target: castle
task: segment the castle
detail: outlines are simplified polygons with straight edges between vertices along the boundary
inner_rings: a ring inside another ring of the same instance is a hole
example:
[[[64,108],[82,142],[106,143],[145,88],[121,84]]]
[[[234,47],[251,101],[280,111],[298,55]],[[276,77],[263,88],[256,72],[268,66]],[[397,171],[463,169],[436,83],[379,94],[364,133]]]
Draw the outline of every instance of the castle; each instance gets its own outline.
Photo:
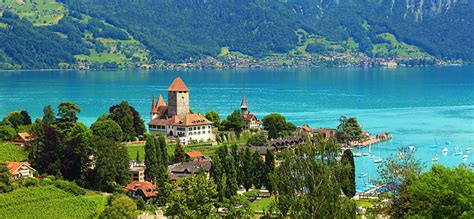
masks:
[[[173,136],[178,138],[181,144],[186,145],[194,141],[208,141],[212,139],[212,124],[203,114],[198,114],[190,113],[189,100],[189,90],[180,77],[177,77],[173,82],[168,89],[168,103],[165,102],[161,94],[156,102],[154,95],[153,95],[149,122],[148,126],[150,133],[154,135],[161,134],[168,136]]]

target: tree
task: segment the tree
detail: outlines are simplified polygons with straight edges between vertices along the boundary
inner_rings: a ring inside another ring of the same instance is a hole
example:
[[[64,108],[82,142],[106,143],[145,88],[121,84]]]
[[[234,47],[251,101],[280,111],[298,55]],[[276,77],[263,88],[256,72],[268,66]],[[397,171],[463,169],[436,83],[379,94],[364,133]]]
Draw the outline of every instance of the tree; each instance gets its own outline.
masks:
[[[358,122],[356,118],[352,117],[350,118],[344,117],[346,116],[341,116],[340,121],[340,123],[337,128],[336,137],[337,138],[339,142],[347,143],[353,141],[357,141],[361,139],[362,137],[362,129]]]
[[[275,159],[272,150],[268,149],[267,150],[265,157],[265,173],[262,177],[262,183],[265,188],[271,192],[272,190],[272,184],[270,178],[271,174],[273,174],[275,167]]]
[[[410,198],[408,202],[411,207],[410,216],[415,216],[427,218],[472,218],[474,215],[474,172],[468,169],[464,166],[459,166],[452,169],[438,165],[434,165],[429,172],[423,173],[417,178],[413,182],[408,188],[408,193]]]
[[[289,134],[288,132],[291,132],[297,129],[293,123],[287,123],[285,117],[284,117],[280,114],[269,114],[262,119],[263,125],[265,130],[268,130],[268,139],[272,139]]]
[[[184,148],[179,141],[176,145],[176,147],[174,153],[174,161],[177,162],[185,162],[187,160],[187,156],[184,150]]]
[[[215,214],[214,209],[216,202],[217,191],[216,190],[216,186],[211,179],[207,179],[206,175],[200,174],[194,174],[180,181],[170,189],[172,191],[168,199],[168,205],[165,210],[167,216],[175,216],[183,218],[206,218],[211,217]],[[178,187],[181,188],[182,192],[178,192]]]
[[[131,219],[136,218],[136,214],[137,206],[133,200],[126,196],[122,195],[119,196],[112,199],[110,206],[107,206],[102,213],[101,212],[100,218],[124,218]]]
[[[104,138],[93,137],[92,142],[94,147],[95,153],[95,167],[92,172],[90,180],[86,181],[89,183],[88,187],[102,191],[106,191],[109,192],[113,191],[116,184],[121,185],[125,185],[130,181],[129,168],[129,162],[128,153],[126,147],[122,144],[113,141],[112,139]]]
[[[73,123],[77,121],[78,120],[77,115],[81,111],[78,105],[70,101],[65,101],[67,102],[62,102],[62,103],[58,105],[58,115],[62,121],[63,122],[71,122]]]
[[[161,151],[162,161],[164,166],[167,166],[169,161],[168,150],[165,137],[166,136],[160,135],[158,138],[159,143]]]
[[[225,193],[225,197],[229,198],[230,197],[237,194],[238,188],[239,190],[238,177],[238,170],[237,172],[238,167],[235,160],[236,158],[233,156],[227,156],[225,159],[225,177],[226,178],[221,181],[226,182]]]
[[[153,181],[155,181],[158,176],[158,164],[154,137],[150,135],[146,135],[145,153],[145,157],[144,162],[146,167],[145,174],[147,178]]]
[[[253,175],[256,174],[252,171],[254,171],[253,166],[253,160],[252,153],[250,150],[250,148],[246,147],[242,155],[242,167],[241,165],[242,172],[241,177],[242,175],[242,184],[246,190],[247,191],[252,187],[253,183]]]
[[[8,141],[13,140],[16,136],[17,134],[14,128],[8,125],[0,125],[0,141]]]
[[[24,125],[23,117],[20,113],[19,111],[15,111],[8,114],[4,119],[5,122],[10,125],[17,130],[20,126]]]
[[[91,156],[93,155],[93,149],[91,145],[92,131],[89,129],[82,123],[76,122],[66,137],[65,150],[62,152],[63,156],[61,159],[61,172],[64,177],[69,180],[74,180],[79,184],[84,186],[86,182],[90,168],[92,164]]]
[[[355,172],[355,166],[354,159],[352,151],[348,149],[344,151],[342,156],[341,159],[341,172],[340,174],[341,188],[343,192],[348,198],[352,198],[355,194],[356,193]]]
[[[227,116],[226,120],[222,121],[221,125],[226,129],[224,130],[234,130],[235,132],[240,133],[245,127],[245,122],[242,117],[241,114],[240,110],[237,109],[233,111],[233,113],[228,116]]]
[[[265,169],[265,165],[258,152],[259,151],[254,151],[252,159],[252,168],[253,170],[252,183],[256,189],[260,189],[262,187],[263,183],[263,179],[266,172]]]
[[[11,175],[7,166],[6,163],[0,163],[0,193],[5,193],[13,190],[12,179]]]
[[[288,150],[282,154],[283,158],[280,164],[271,176],[274,191],[276,192],[275,201],[275,207],[278,211],[280,217],[303,218],[355,218],[355,205],[352,201],[348,201],[346,197],[341,197],[340,183],[337,179],[339,165],[337,159],[340,147],[335,141],[325,141],[319,137],[316,142],[306,145],[298,145],[292,150]]]
[[[142,120],[138,112],[125,101],[122,101],[119,105],[115,105],[109,108],[109,113],[110,113],[109,117],[117,123],[121,128],[123,132],[123,136],[124,140],[132,140],[136,137],[144,134],[145,128]]]
[[[408,189],[414,178],[420,175],[422,169],[424,164],[414,157],[414,151],[409,151],[400,155],[392,155],[382,161],[377,170],[379,177],[378,183],[381,185],[387,185],[388,190],[393,194],[390,194],[391,200],[385,210],[391,215],[398,218],[408,216],[412,208],[409,204],[410,197],[408,191]]]
[[[31,118],[27,111],[24,111],[24,110],[20,112],[20,114],[22,117],[23,124],[21,125],[28,125],[32,124]]]
[[[51,106],[49,105],[47,105],[43,110],[43,117],[42,122],[46,125],[52,125],[55,121],[56,119],[54,115],[54,112]]]
[[[267,143],[267,138],[263,132],[259,132],[251,136],[247,141],[247,145],[250,146],[267,146],[268,142]]]
[[[219,127],[220,123],[220,117],[218,113],[214,111],[209,111],[207,112],[206,112],[205,116],[209,121],[213,122],[214,127]]]
[[[29,160],[34,168],[40,172],[56,176],[61,176],[61,158],[62,158],[65,146],[65,135],[54,128],[47,125],[42,125],[42,134],[37,135],[37,140],[32,143],[30,147]]]
[[[243,196],[239,195],[234,195],[227,200],[223,203],[223,207],[227,209],[226,213],[224,217],[225,218],[253,218],[254,213],[252,209],[251,208],[250,202]]]
[[[102,138],[109,138],[114,140],[115,141],[121,141],[123,135],[121,127],[114,121],[112,120],[100,120],[102,121],[97,121],[91,125],[91,129],[93,134]]]

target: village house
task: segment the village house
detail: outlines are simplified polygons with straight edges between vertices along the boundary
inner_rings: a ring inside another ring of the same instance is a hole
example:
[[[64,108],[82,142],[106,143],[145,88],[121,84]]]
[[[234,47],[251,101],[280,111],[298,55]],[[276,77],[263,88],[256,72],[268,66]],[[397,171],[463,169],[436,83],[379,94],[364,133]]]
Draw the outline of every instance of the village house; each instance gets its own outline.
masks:
[[[248,108],[245,95],[244,95],[242,99],[241,106],[241,115],[245,123],[245,128],[247,129],[251,129],[256,130],[260,129],[261,122],[259,120],[256,116],[248,111]]]
[[[18,145],[23,147],[28,146],[28,144],[36,139],[37,138],[33,135],[29,133],[23,132],[19,132],[21,133],[18,133],[14,140],[13,139],[12,144]]]
[[[129,195],[134,198],[142,197],[145,200],[152,199],[150,198],[155,198],[157,195],[156,189],[156,185],[150,182],[146,181],[133,181],[124,188],[129,191]]]
[[[148,125],[150,133],[154,135],[161,134],[168,136],[176,137],[180,142],[181,144],[186,145],[192,142],[203,141],[208,141],[212,140],[212,124],[204,115],[197,113],[199,114],[190,113],[189,100],[189,90],[180,77],[177,77],[173,82],[168,89],[168,103],[166,103],[161,94],[156,102],[153,96],[150,118]]]
[[[136,164],[134,165],[132,164],[129,171],[132,181],[136,181],[141,182],[145,181],[145,174],[146,166],[143,164]]]
[[[36,170],[32,168],[29,162],[7,162],[7,166],[9,170],[9,171],[14,179],[35,177],[34,176],[34,172],[36,172]]]
[[[314,131],[315,134],[323,135],[321,136],[326,140],[333,138],[337,137],[336,136],[336,134],[337,130],[335,129],[323,128],[319,128]]]
[[[192,174],[195,174],[203,172],[208,176],[211,168],[212,164],[209,160],[209,162],[203,162],[190,161],[182,163],[170,168],[170,172],[168,176],[168,177],[171,181],[175,181],[181,178],[184,178]]]
[[[212,161],[211,158],[205,155],[198,151],[193,151],[191,152],[187,152],[186,155],[188,159],[197,162],[210,162]]]

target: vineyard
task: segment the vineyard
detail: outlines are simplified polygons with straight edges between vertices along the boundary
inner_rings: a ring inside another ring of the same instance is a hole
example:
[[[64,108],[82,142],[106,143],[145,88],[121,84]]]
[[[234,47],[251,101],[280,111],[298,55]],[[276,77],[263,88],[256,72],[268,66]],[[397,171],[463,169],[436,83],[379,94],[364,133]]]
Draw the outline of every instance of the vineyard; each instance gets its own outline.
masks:
[[[13,161],[23,161],[27,160],[28,156],[26,152],[22,147],[15,145],[7,143],[4,143],[0,142],[0,162]]]
[[[98,201],[97,200],[104,197],[80,196],[75,196],[62,190],[52,186],[46,186],[44,187],[36,187],[22,188],[9,193],[0,194],[0,218],[87,218],[96,216],[100,213],[98,209],[102,209],[104,202]]]

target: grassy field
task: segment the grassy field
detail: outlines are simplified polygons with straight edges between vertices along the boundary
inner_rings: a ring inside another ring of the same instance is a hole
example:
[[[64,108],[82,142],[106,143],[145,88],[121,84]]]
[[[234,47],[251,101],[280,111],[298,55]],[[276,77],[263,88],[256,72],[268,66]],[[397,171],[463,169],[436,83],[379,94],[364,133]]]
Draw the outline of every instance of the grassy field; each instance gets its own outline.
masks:
[[[264,198],[258,199],[250,204],[252,210],[255,211],[261,211],[268,210],[271,204],[274,200],[274,197],[269,197],[271,198]]]
[[[43,187],[37,187],[21,188],[8,193],[0,194],[0,218],[88,218],[97,216],[104,207],[106,203],[106,197],[98,195],[75,196],[52,186],[47,186]]]
[[[67,11],[63,4],[56,2],[56,0],[1,0],[0,4],[5,8],[11,7],[11,10],[17,14],[22,18],[24,18],[28,20],[37,26],[42,26],[56,24],[63,18]]]
[[[15,145],[7,143],[4,143],[0,142],[0,162],[13,161],[26,161],[28,157],[27,153],[22,147]]]
[[[430,55],[420,50],[418,47],[401,42],[398,41],[396,37],[393,34],[387,33],[377,35],[381,38],[387,41],[387,43],[375,44],[372,50],[372,52],[375,56],[386,57],[384,56],[403,57],[413,58],[424,57],[429,57]]]

